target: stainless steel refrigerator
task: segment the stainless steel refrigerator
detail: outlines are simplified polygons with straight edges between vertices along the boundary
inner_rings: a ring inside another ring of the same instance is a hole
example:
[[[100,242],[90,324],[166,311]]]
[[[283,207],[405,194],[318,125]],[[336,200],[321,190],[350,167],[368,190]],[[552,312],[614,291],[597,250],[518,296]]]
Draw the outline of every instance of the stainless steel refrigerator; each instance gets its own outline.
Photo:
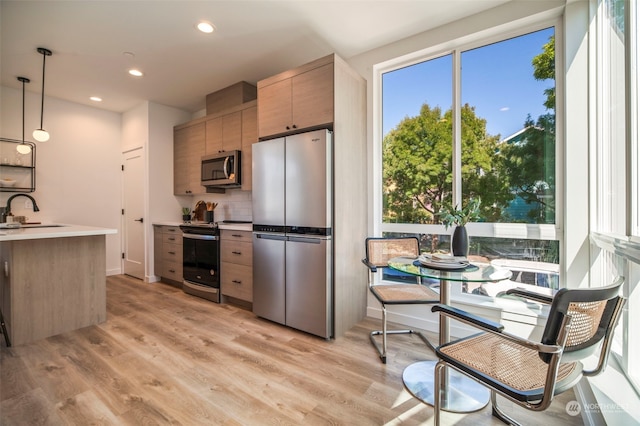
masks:
[[[332,288],[333,284],[332,261],[333,254],[332,235],[333,208],[332,203],[332,134],[326,129],[259,142],[252,146],[253,164],[253,312],[259,316],[327,339],[333,336]]]

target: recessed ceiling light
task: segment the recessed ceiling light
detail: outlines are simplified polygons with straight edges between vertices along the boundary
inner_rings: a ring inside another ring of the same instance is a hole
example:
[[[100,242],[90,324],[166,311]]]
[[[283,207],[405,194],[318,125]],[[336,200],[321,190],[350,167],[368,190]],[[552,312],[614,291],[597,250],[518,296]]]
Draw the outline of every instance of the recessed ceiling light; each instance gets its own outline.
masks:
[[[197,24],[198,31],[199,30],[204,33],[210,33],[214,32],[215,28],[211,23],[204,21],[203,21]]]
[[[102,100],[102,98],[96,96],[92,96],[91,95],[90,100],[97,102],[101,102]]]
[[[139,70],[135,69],[131,69],[128,71],[130,75],[137,77],[142,77],[143,75],[143,73]]]

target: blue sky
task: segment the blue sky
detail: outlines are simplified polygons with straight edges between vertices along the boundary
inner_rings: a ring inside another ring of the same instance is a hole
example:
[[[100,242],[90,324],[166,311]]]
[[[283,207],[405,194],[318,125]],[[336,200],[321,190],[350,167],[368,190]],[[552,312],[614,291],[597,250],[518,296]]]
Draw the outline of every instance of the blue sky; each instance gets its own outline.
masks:
[[[554,33],[554,28],[549,28],[519,37],[461,53],[462,77],[462,102],[476,107],[476,115],[487,120],[487,132],[492,135],[500,134],[503,139],[521,129],[529,113],[534,120],[547,111],[543,104],[545,100],[544,90],[554,85],[553,81],[536,81],[533,77],[532,58],[542,52],[542,47]],[[383,75],[383,135],[391,130],[404,118],[418,115],[421,105],[427,102],[431,107],[440,106],[443,112],[451,108],[452,102],[452,57],[448,55]]]

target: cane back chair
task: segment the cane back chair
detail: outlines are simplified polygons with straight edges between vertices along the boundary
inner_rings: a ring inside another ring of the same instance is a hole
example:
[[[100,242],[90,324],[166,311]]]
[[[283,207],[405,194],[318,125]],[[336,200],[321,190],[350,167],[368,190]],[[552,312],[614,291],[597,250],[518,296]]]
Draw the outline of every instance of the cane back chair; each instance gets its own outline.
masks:
[[[439,360],[435,369],[435,425],[439,425],[440,409],[445,366],[452,367],[490,388],[493,415],[509,424],[519,424],[499,409],[497,402],[498,394],[530,410],[542,411],[548,408],[554,396],[572,388],[584,376],[593,376],[602,372],[606,366],[614,330],[626,300],[618,295],[624,279],[620,277],[607,287],[584,289],[561,289],[552,298],[518,289],[510,289],[507,293],[532,299],[550,305],[549,314],[540,343],[520,338],[505,332],[503,326],[446,305],[433,306],[432,310],[477,328],[484,332],[443,344],[435,349]],[[598,362],[594,370],[585,370],[580,361],[600,349]]]
[[[428,304],[439,303],[439,295],[427,286],[421,284],[421,278],[395,271],[397,275],[407,279],[407,283],[389,284],[376,284],[375,277],[378,269],[384,270],[387,266],[389,259],[400,256],[408,256],[414,258],[419,257],[419,240],[415,237],[389,238],[380,238],[370,237],[365,240],[366,257],[361,261],[368,267],[368,283],[369,289],[381,305],[382,315],[382,330],[375,330],[370,333],[370,340],[377,351],[382,362],[386,364],[387,352],[387,334],[417,334],[432,350],[436,350],[422,332],[410,329],[392,330],[387,330],[387,305]],[[376,341],[376,336],[382,336],[382,346]]]

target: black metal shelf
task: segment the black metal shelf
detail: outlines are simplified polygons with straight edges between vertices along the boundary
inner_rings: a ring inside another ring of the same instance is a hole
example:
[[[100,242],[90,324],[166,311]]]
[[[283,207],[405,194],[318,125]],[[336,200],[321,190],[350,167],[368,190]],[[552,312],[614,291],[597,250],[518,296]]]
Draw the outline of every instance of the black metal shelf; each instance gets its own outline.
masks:
[[[33,142],[4,138],[0,138],[0,177],[20,177],[15,175],[24,171],[30,175],[24,178],[30,186],[0,186],[0,192],[34,192],[36,188],[36,146]],[[19,164],[13,164],[7,163],[10,154],[14,159],[17,154],[26,159],[27,165]],[[23,143],[30,146],[32,151],[28,154],[18,154],[16,150],[16,145]]]

